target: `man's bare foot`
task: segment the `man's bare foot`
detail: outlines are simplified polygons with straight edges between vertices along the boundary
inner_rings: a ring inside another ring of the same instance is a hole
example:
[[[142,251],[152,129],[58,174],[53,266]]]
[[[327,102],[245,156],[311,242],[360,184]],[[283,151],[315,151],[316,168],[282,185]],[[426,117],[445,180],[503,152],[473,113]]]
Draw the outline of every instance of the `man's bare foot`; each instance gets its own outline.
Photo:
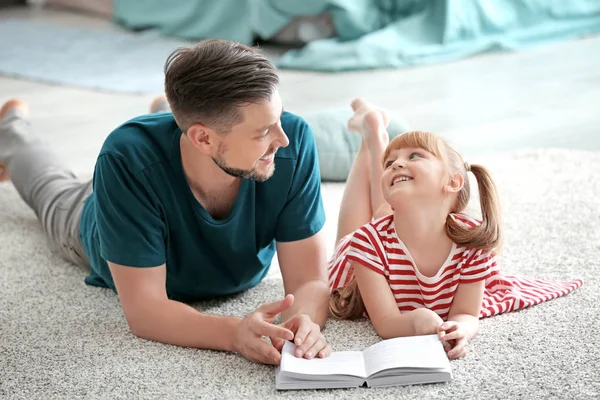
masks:
[[[150,109],[150,113],[166,112],[170,112],[170,107],[166,97],[164,94],[163,94],[156,97],[151,104]]]
[[[7,101],[0,109],[0,120],[4,118],[4,117],[10,110],[15,109],[20,109],[23,114],[28,115],[29,113],[29,107],[27,103],[23,100],[16,98],[14,98]]]
[[[389,115],[386,111],[371,104],[359,97],[355,99],[351,102],[351,106],[355,114],[349,119],[348,126],[351,131],[361,134],[361,135],[368,145],[379,142],[385,146],[389,141],[389,136],[386,129],[389,123]]]
[[[9,179],[7,170],[4,164],[0,163],[0,182],[8,181]]]
[[[29,115],[29,106],[25,101],[20,99],[15,98],[7,101],[0,109],[0,122],[10,110],[17,109],[21,111],[25,115]],[[8,172],[5,164],[0,161],[0,182],[7,181],[9,180]]]

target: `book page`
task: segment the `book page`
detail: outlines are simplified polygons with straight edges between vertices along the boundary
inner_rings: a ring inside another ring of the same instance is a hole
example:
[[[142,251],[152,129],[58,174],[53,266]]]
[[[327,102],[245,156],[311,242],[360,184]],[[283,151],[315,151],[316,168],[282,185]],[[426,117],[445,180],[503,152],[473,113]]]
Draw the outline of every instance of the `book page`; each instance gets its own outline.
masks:
[[[286,341],[282,350],[282,357],[280,366],[281,372],[318,376],[316,375],[347,375],[365,378],[367,376],[362,352],[356,351],[333,352],[328,358],[314,358],[310,360],[296,357],[293,353],[296,347],[292,342]]]
[[[371,376],[376,373],[387,369],[400,368],[433,368],[450,369],[450,364],[441,342],[437,335],[416,336],[396,338],[382,341],[369,347],[363,351],[367,376]]]

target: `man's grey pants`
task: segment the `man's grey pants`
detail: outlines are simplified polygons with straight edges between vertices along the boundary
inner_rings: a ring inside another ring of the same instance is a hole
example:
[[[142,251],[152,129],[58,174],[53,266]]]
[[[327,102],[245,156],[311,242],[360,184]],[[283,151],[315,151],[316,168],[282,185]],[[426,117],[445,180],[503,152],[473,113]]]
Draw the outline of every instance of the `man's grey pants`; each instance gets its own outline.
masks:
[[[72,172],[50,151],[46,145],[34,137],[29,119],[16,108],[7,112],[0,122],[0,161],[6,165],[9,176],[23,200],[33,209],[41,223],[44,232],[50,241],[66,259],[78,265],[89,266],[89,262],[83,248],[79,233],[80,219],[84,202],[92,192],[92,181],[80,182]],[[170,106],[165,99],[152,104],[153,112],[170,112]]]
[[[78,265],[87,266],[89,263],[82,246],[79,233],[79,225],[83,204],[92,191],[92,181],[81,183],[72,172],[41,142],[32,136],[30,121],[18,109],[9,111],[0,122],[0,161],[6,165],[10,178],[23,200],[33,209],[41,223],[44,233],[66,259]]]

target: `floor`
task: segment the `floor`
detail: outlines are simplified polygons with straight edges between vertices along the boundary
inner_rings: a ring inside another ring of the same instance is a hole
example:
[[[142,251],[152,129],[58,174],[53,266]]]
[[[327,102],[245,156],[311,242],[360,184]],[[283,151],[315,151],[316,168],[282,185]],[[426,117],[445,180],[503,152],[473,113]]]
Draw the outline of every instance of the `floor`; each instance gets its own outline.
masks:
[[[477,157],[488,153],[530,147],[565,147],[594,150],[600,149],[600,36],[529,49],[519,53],[491,53],[451,63],[410,69],[367,71],[333,74],[282,70],[280,90],[287,109],[300,114],[331,108],[346,107],[353,97],[360,95],[390,110],[393,115],[402,115],[414,129],[426,130],[444,134],[466,157]],[[16,95],[31,103],[33,123],[36,130],[50,141],[60,155],[69,161],[76,173],[88,174],[92,171],[96,155],[105,137],[112,129],[129,118],[146,111],[153,96],[109,94],[18,80],[0,76],[0,103]],[[0,9],[0,18],[32,18],[79,26],[90,26],[114,29],[108,21],[58,10],[42,10],[19,7]]]

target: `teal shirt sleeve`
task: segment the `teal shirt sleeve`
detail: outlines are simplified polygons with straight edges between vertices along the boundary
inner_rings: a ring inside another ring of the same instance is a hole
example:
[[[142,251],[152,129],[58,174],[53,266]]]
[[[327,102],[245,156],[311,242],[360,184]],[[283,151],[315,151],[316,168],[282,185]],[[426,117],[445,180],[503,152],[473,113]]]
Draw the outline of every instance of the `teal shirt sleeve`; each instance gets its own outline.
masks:
[[[166,227],[161,216],[160,208],[153,205],[158,204],[153,191],[144,178],[144,170],[135,174],[129,171],[124,161],[118,157],[107,154],[102,154],[97,161],[94,178],[94,191],[96,198],[96,216],[101,256],[106,260],[117,264],[134,267],[156,267],[166,263],[165,246]]]
[[[290,242],[304,239],[312,236],[321,230],[325,222],[325,214],[321,194],[321,180],[315,139],[312,131],[306,122],[299,118],[299,122],[295,129],[299,129],[298,136],[298,152],[295,169],[290,188],[287,195],[287,202],[279,216],[275,231],[275,240],[279,242]]]

